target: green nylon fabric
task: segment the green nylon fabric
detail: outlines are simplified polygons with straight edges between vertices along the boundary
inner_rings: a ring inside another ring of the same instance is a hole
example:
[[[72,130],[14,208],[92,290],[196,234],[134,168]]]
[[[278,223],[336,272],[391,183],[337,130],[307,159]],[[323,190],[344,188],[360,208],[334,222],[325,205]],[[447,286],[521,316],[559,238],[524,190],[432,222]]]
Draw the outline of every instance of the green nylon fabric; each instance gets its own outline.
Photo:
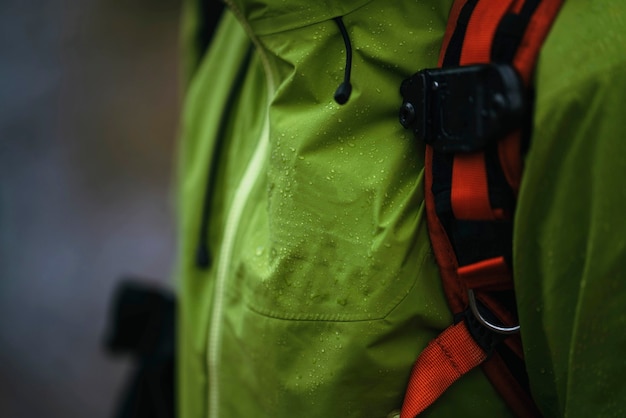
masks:
[[[568,0],[564,6],[542,51],[536,79],[537,100],[532,147],[529,152],[516,216],[514,249],[516,286],[527,366],[535,395],[547,416],[593,417],[617,417],[626,415],[626,387],[621,379],[626,375],[626,334],[623,330],[626,324],[626,225],[626,189],[623,182],[626,171],[626,81],[623,76],[626,62],[626,2]]]
[[[422,348],[451,322],[426,230],[423,200],[423,148],[397,122],[400,82],[418,69],[435,66],[452,0],[350,1],[236,0],[222,20],[211,49],[204,57],[188,48],[186,92],[179,163],[179,410],[182,418],[211,417],[383,417],[400,408],[412,364]],[[608,2],[597,6],[571,0],[565,6],[544,49],[538,70],[535,132],[519,201],[514,248],[521,321],[532,389],[547,416],[618,416],[626,393],[617,380],[625,344],[619,327],[626,319],[619,309],[624,298],[623,259],[626,227],[620,215],[626,195],[618,182],[626,164],[620,135],[626,132],[620,113],[626,103],[625,82],[618,77],[625,60],[616,52],[624,48],[624,7]],[[424,414],[428,417],[511,415],[479,369],[460,379]],[[354,49],[351,98],[344,107],[331,99],[344,74],[345,46],[332,17],[342,15]],[[205,193],[211,196],[208,242],[212,265],[204,271],[194,264]],[[199,19],[190,0],[184,39],[191,40]],[[234,82],[253,37],[256,47],[242,81]],[[224,108],[231,90],[237,93],[230,109]],[[218,139],[220,120],[229,120]]]

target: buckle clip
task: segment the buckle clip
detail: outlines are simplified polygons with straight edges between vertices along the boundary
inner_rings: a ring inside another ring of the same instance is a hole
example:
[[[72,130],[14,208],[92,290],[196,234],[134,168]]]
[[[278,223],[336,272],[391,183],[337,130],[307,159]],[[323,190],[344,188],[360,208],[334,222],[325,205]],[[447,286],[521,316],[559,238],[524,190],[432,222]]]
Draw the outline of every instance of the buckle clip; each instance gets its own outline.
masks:
[[[412,129],[417,138],[434,147],[437,151],[449,153],[478,151],[512,131],[522,126],[527,105],[526,90],[520,77],[511,65],[493,63],[446,68],[425,69],[404,80],[400,89],[403,99],[399,114],[400,122],[406,129]]]

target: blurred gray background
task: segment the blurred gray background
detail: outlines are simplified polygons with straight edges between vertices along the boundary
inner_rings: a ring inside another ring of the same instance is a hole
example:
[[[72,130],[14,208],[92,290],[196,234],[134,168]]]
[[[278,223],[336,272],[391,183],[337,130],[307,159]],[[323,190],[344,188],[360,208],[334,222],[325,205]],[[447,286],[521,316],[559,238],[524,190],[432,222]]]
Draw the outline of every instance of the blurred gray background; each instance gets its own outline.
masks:
[[[129,368],[128,360],[108,358],[102,347],[109,300],[117,279],[132,274],[155,279],[163,286],[172,287],[171,274],[174,255],[173,164],[179,105],[178,78],[178,44],[179,0],[0,0],[0,418],[110,417]]]

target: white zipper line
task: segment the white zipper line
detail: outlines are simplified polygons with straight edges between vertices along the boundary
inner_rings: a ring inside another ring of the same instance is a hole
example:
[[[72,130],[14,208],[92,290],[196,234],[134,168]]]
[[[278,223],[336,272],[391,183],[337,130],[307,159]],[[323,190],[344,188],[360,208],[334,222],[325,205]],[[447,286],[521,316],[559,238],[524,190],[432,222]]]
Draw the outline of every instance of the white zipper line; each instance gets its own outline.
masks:
[[[212,315],[208,339],[208,351],[207,356],[209,380],[208,385],[208,418],[219,418],[219,402],[220,398],[219,371],[222,343],[222,329],[224,313],[224,296],[225,286],[229,277],[230,263],[234,249],[236,234],[246,203],[263,167],[267,154],[269,142],[269,105],[274,89],[274,83],[269,62],[261,45],[243,16],[231,0],[224,0],[228,5],[245,29],[259,52],[266,76],[267,86],[267,106],[265,120],[256,148],[234,196],[226,223],[222,247],[218,261],[216,284],[214,290]]]
[[[219,371],[221,348],[221,339],[224,309],[224,292],[229,273],[230,261],[233,253],[236,234],[241,217],[251,191],[261,170],[267,152],[269,140],[269,127],[267,121],[253,157],[236,192],[232,206],[227,220],[223,242],[218,264],[216,285],[214,291],[212,316],[208,346],[209,378],[209,417],[218,418],[219,392]]]

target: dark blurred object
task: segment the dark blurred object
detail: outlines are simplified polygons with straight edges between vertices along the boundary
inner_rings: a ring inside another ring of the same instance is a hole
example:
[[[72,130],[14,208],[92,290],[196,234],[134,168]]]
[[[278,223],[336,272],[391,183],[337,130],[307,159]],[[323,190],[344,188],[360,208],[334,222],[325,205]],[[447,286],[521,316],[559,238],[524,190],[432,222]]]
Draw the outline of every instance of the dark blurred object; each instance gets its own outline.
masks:
[[[172,271],[176,251],[173,176],[180,96],[180,0],[92,0],[42,1],[0,0],[0,281],[0,418],[110,418],[130,369],[135,367],[130,358],[113,359],[102,348],[103,331],[109,319],[110,297],[120,276],[129,270],[146,277],[159,277],[164,288],[174,286],[162,273]]]
[[[112,354],[133,356],[135,363],[135,368],[126,387],[115,415],[116,418],[171,418],[175,416],[175,389],[174,385],[175,371],[175,299],[171,293],[138,280],[126,279],[121,281],[114,296],[112,314],[105,346]]]

